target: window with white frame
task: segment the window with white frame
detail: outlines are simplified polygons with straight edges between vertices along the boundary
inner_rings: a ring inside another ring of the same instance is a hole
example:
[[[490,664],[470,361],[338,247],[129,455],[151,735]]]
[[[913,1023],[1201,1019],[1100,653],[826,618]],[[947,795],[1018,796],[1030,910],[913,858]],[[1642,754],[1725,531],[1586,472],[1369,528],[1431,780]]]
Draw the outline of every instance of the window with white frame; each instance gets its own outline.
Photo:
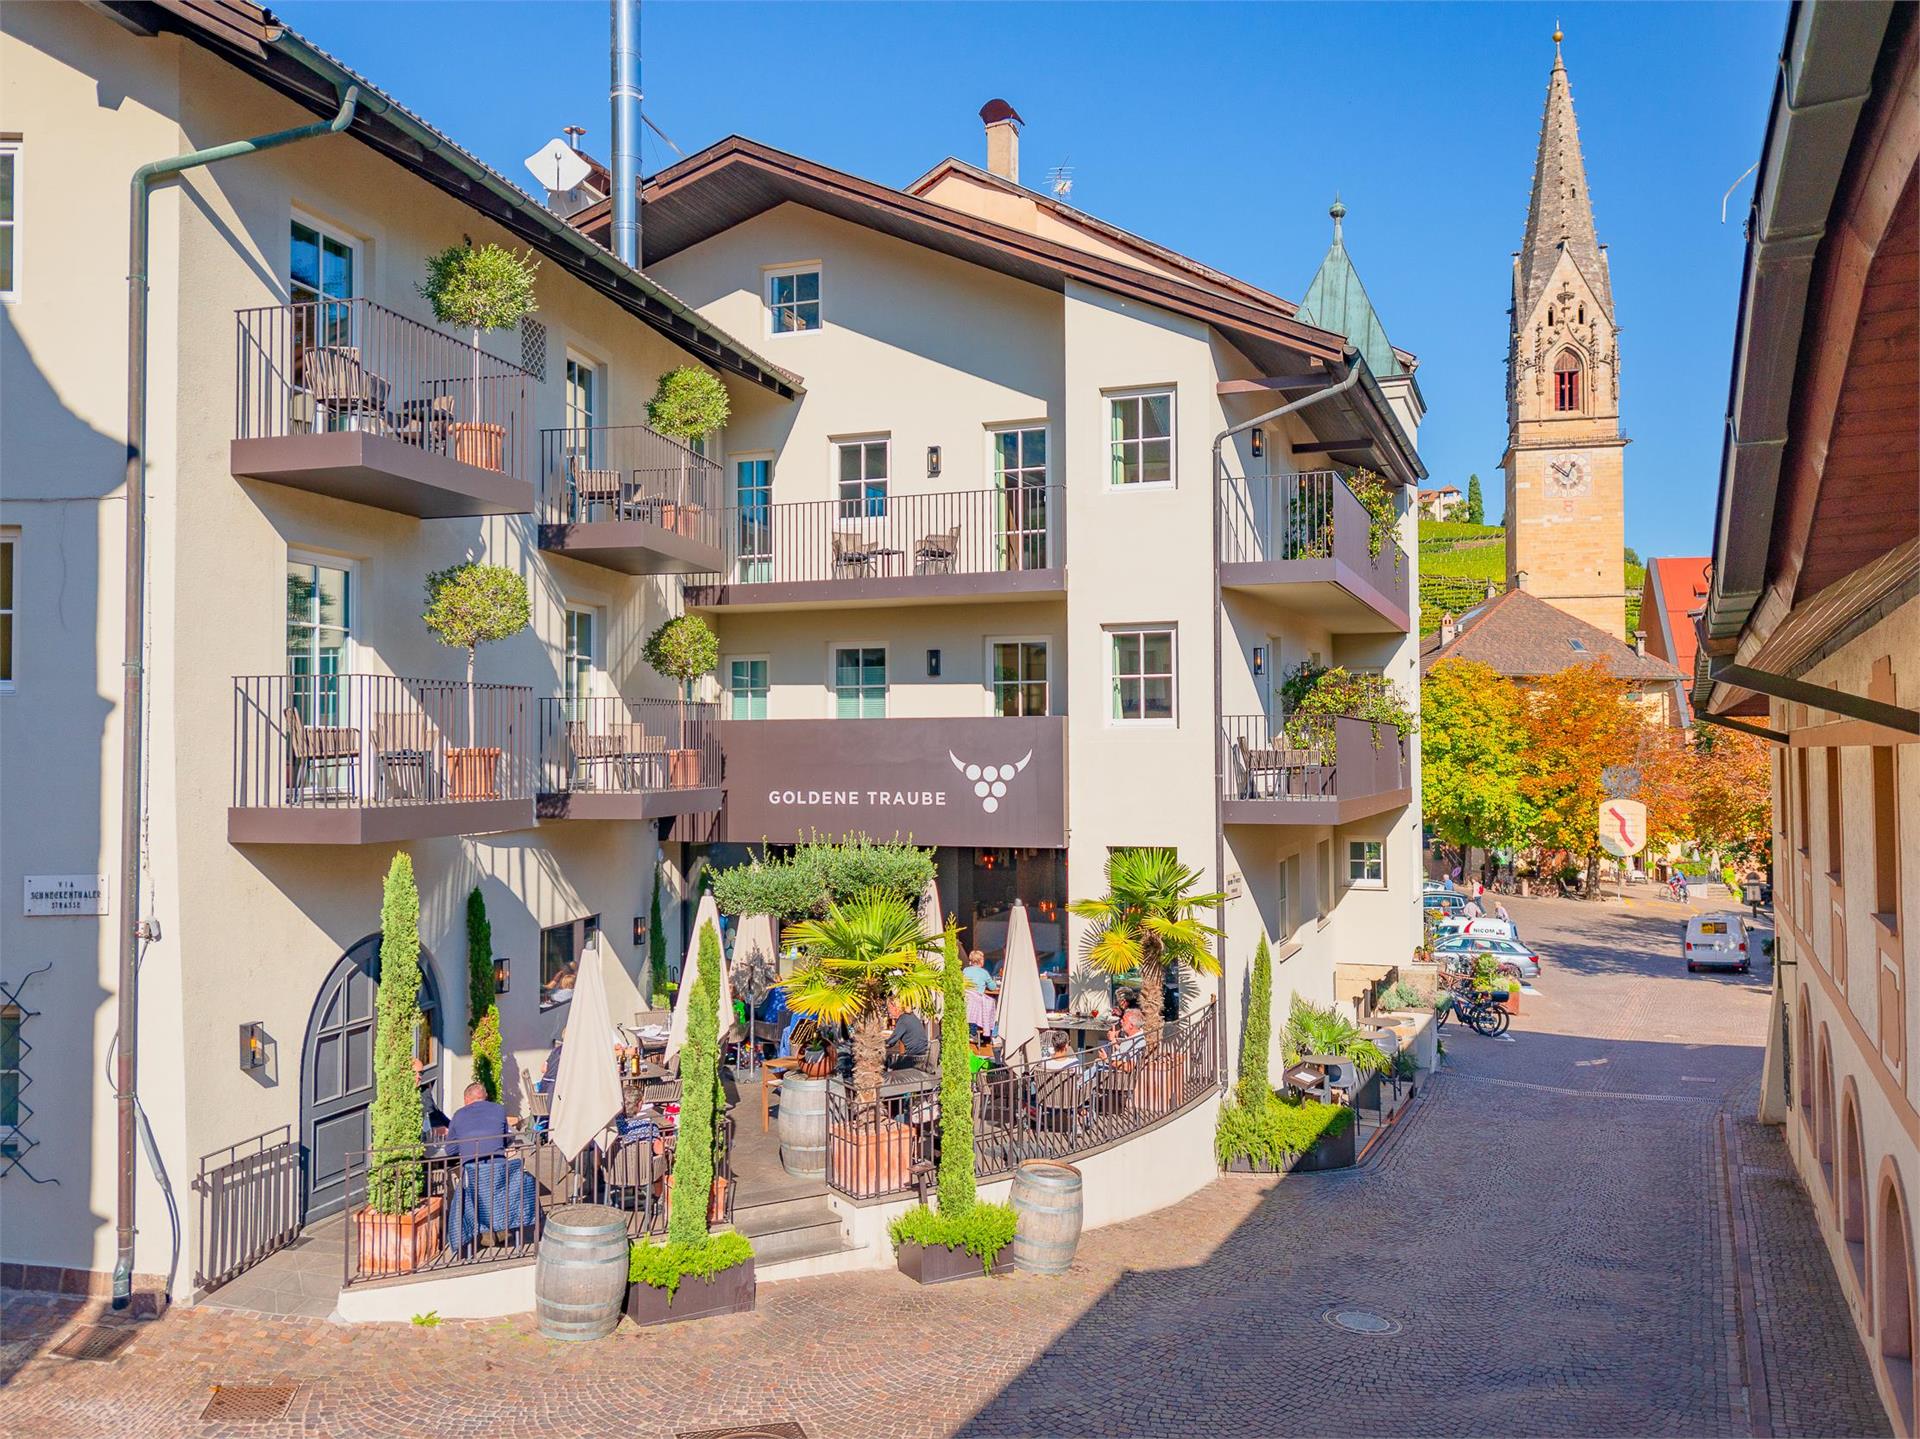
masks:
[[[15,659],[14,655],[17,533],[0,534],[0,692],[12,691],[15,680]]]
[[[767,718],[769,691],[769,658],[764,656],[731,657],[727,665],[729,706],[728,718],[738,720],[758,720]]]
[[[1348,845],[1348,882],[1352,888],[1384,888],[1384,845],[1382,840],[1351,840]]]
[[[1001,717],[1044,716],[1049,712],[1049,666],[1048,643],[1044,640],[993,640],[989,645],[993,714]]]
[[[1334,906],[1335,894],[1333,863],[1333,845],[1330,838],[1317,843],[1315,852],[1318,906],[1317,918],[1324,922],[1330,915]]]
[[[990,433],[995,484],[1000,496],[1007,566],[1028,571],[1047,568],[1049,560],[1048,537],[1047,428],[1030,426],[1001,429]]]
[[[1276,936],[1283,942],[1290,940],[1300,921],[1295,909],[1299,902],[1299,855],[1284,859],[1278,866],[1276,884]]]
[[[570,435],[569,444],[574,453],[586,454],[591,431],[600,427],[602,410],[599,367],[591,361],[569,351],[566,358],[564,396],[566,427]]]
[[[1174,392],[1168,390],[1108,395],[1111,469],[1110,483],[1116,487],[1169,485],[1173,483]]]
[[[563,699],[568,721],[588,720],[589,701],[593,698],[597,631],[598,625],[596,612],[591,608],[569,607],[566,612],[565,647],[563,662]]]
[[[20,212],[21,146],[19,141],[0,142],[0,299],[13,299],[19,292],[20,252],[18,230]]]
[[[768,271],[766,291],[770,328],[775,335],[819,330],[822,324],[821,303],[821,275],[817,265]]]
[[[1112,699],[1111,717],[1115,722],[1171,724],[1175,719],[1175,628],[1171,627],[1109,629],[1109,662]]]
[[[879,438],[836,442],[838,511],[840,517],[880,517],[886,515],[890,456],[889,438]]]
[[[297,215],[290,222],[289,297],[293,304],[293,341],[297,367],[305,364],[304,355],[308,349],[354,345],[355,316],[350,302],[361,292],[360,242],[344,234],[327,230],[317,221]]]
[[[307,724],[336,725],[341,723],[343,676],[350,671],[350,644],[353,615],[353,574],[343,562],[290,554],[286,571],[286,660],[291,703]]]
[[[835,645],[832,652],[832,681],[834,692],[834,713],[836,718],[863,719],[884,718],[886,714],[887,682],[887,652],[884,645]]]

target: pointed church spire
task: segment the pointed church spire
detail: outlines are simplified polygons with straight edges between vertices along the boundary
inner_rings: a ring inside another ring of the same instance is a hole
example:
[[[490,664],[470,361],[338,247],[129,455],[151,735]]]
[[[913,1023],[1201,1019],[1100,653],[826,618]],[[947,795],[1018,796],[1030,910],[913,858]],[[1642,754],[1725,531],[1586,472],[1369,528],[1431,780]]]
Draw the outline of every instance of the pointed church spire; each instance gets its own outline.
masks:
[[[1331,245],[1295,313],[1298,320],[1344,336],[1365,358],[1375,377],[1403,374],[1406,369],[1387,337],[1384,329],[1344,246],[1341,224],[1348,211],[1337,195],[1328,212],[1334,224]]]
[[[1560,50],[1563,35],[1556,24],[1554,62],[1549,80],[1521,256],[1522,282],[1518,316],[1530,314],[1548,284],[1563,242],[1611,319],[1611,293],[1606,261],[1597,239],[1568,76]]]

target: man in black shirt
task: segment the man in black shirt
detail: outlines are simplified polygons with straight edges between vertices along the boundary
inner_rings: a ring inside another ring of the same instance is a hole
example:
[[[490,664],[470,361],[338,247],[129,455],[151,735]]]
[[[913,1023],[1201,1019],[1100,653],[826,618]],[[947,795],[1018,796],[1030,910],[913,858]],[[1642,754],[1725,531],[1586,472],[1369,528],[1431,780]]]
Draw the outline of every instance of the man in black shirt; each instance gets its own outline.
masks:
[[[897,999],[888,999],[887,1012],[893,1024],[886,1045],[886,1064],[888,1069],[905,1069],[922,1067],[928,1052],[928,1037],[924,1022],[918,1014],[903,1007]]]

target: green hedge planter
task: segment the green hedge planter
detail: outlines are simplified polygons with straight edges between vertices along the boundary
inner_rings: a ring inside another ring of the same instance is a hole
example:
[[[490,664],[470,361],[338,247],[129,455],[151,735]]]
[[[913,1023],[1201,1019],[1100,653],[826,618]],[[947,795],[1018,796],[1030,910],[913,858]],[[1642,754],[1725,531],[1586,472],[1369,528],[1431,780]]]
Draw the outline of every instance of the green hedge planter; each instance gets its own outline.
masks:
[[[708,1277],[687,1274],[671,1296],[665,1289],[643,1282],[630,1282],[625,1307],[626,1317],[637,1326],[646,1327],[729,1314],[753,1312],[756,1302],[755,1260],[750,1258]]]
[[[902,1242],[897,1249],[897,1267],[902,1274],[920,1284],[928,1285],[988,1277],[989,1271],[984,1269],[980,1258],[963,1247],[946,1245],[926,1246],[912,1242]],[[1012,1247],[1009,1243],[997,1253],[989,1273],[996,1275],[1010,1272],[1013,1266]]]

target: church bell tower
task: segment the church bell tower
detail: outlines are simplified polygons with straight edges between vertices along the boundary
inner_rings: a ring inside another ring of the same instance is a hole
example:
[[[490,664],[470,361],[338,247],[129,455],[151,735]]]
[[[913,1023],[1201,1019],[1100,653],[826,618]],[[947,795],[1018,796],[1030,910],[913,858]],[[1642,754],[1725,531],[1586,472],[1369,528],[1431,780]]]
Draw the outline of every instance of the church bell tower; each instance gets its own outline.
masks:
[[[1607,253],[1597,239],[1568,78],[1557,32],[1523,244],[1513,258],[1508,367],[1509,436],[1504,460],[1507,581],[1612,634],[1624,637],[1623,451],[1627,441],[1619,430],[1619,356]]]

